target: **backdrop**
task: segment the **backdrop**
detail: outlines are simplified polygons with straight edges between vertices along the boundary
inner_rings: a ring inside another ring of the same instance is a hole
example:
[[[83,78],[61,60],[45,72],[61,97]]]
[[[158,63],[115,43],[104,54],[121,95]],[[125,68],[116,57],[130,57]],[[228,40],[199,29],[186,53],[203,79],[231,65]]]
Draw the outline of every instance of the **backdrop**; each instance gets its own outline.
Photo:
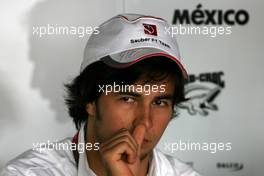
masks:
[[[162,151],[175,156],[191,165],[205,176],[261,176],[264,161],[263,150],[264,140],[263,135],[263,98],[264,76],[262,53],[263,49],[263,24],[262,13],[264,2],[259,0],[226,0],[222,1],[166,0],[161,1],[155,0],[110,0],[106,1],[100,0],[22,0],[18,1],[10,0],[0,2],[0,40],[0,149],[0,168],[9,160],[27,149],[32,148],[33,143],[59,140],[74,134],[75,130],[63,102],[65,91],[63,84],[68,82],[78,74],[84,48],[90,33],[96,30],[96,26],[114,15],[121,13],[136,13],[160,16],[174,26],[166,31],[177,37],[182,57],[190,74],[190,78],[185,91],[188,101],[180,106],[180,115],[171,122],[158,146]],[[66,28],[64,32],[60,31],[62,27]]]

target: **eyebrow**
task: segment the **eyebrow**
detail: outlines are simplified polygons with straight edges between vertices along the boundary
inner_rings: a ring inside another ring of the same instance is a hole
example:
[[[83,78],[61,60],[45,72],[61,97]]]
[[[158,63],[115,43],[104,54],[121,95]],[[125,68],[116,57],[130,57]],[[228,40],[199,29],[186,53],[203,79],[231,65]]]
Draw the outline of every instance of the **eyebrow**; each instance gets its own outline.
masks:
[[[136,92],[125,92],[119,91],[121,92],[116,92],[113,94],[117,96],[120,95],[127,95],[135,97],[141,97],[142,95]],[[157,96],[153,99],[162,99],[173,100],[173,95],[169,94],[165,94],[163,95]]]
[[[115,92],[114,95],[127,95],[135,97],[141,97],[141,94],[140,94],[136,92],[132,92],[118,91],[120,92]]]
[[[156,99],[162,99],[173,100],[173,95],[169,94],[164,94],[166,95],[161,95],[154,98]]]

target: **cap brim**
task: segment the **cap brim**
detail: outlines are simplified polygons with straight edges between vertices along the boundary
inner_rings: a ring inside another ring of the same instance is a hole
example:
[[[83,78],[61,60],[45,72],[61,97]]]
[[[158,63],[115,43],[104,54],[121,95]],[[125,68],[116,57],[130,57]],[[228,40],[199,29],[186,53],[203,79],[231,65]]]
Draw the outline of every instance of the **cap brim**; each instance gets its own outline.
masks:
[[[157,56],[163,56],[172,60],[176,63],[182,72],[184,79],[188,79],[188,75],[186,70],[182,64],[179,59],[174,56],[173,56],[168,53],[158,49],[148,48],[140,48],[138,49],[130,50],[115,54],[111,55],[107,58],[105,57],[101,59],[103,62],[112,67],[119,68],[125,68],[130,66],[136,63],[145,59]]]

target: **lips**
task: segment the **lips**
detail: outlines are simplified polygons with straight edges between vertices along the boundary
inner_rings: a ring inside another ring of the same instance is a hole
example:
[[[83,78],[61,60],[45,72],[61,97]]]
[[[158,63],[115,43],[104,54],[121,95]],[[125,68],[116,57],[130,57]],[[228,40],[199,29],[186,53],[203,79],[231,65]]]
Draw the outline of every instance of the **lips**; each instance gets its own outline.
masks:
[[[145,143],[149,143],[151,141],[149,140],[144,138],[143,142]]]

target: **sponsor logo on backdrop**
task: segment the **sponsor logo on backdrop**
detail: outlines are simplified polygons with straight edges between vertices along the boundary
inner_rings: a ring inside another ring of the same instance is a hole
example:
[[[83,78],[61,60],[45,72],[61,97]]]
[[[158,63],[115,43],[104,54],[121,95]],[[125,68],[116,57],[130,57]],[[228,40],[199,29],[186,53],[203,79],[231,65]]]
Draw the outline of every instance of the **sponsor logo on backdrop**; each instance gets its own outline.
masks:
[[[194,115],[198,114],[203,116],[207,116],[208,115],[210,111],[216,111],[218,110],[218,106],[215,102],[216,98],[218,97],[225,86],[225,82],[221,79],[224,74],[221,70],[220,72],[211,72],[201,73],[197,75],[193,74],[191,74],[190,73],[188,82],[185,85],[185,96],[188,100],[184,102],[180,104],[179,103],[179,108],[184,109],[188,110],[187,111],[190,115]]]
[[[166,28],[166,33],[172,36],[177,35],[203,35],[211,37],[217,37],[223,35],[228,35],[232,34],[232,26],[238,25],[241,26],[247,25],[250,19],[250,16],[247,10],[243,9],[213,9],[203,8],[202,4],[198,4],[195,9],[191,10],[192,9],[175,9],[173,14],[172,21],[173,26]]]
[[[188,161],[184,163],[186,163],[186,164],[192,167],[194,167],[194,162],[192,161]]]
[[[233,162],[218,162],[216,165],[217,168],[219,169],[223,169],[234,172],[235,171],[239,171],[243,169],[244,168],[244,164],[243,163]]]
[[[245,25],[249,22],[250,16],[246,9],[229,9],[225,10],[221,9],[203,9],[202,4],[198,4],[194,10],[184,9],[183,10],[177,9],[174,12],[173,17],[172,24],[184,24],[205,25]]]

